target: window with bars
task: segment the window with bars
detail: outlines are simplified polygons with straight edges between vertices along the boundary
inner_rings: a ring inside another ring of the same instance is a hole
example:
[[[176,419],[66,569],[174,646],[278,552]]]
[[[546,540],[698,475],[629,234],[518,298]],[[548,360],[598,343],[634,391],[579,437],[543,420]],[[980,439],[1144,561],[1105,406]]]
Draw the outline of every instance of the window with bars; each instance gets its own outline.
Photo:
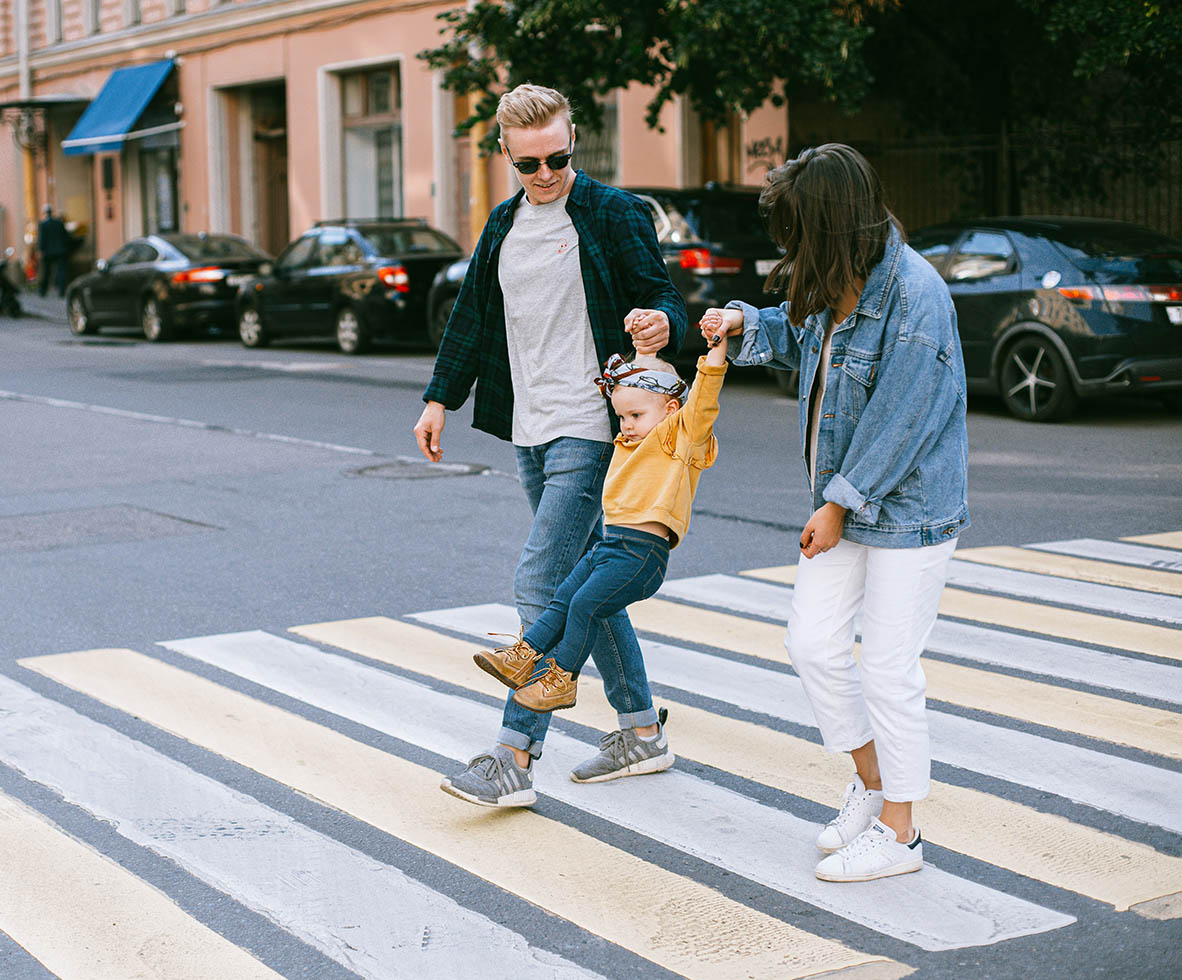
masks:
[[[395,64],[341,74],[342,159],[345,217],[397,217],[402,215],[401,93],[399,65]]]

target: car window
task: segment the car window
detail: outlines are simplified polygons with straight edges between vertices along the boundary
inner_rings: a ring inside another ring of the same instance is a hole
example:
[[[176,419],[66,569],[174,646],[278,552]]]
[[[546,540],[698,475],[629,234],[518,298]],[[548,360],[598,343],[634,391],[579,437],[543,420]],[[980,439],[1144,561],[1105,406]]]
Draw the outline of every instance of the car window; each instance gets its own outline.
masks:
[[[945,278],[953,282],[962,282],[978,280],[1012,271],[1014,264],[1015,253],[1008,236],[997,232],[983,231],[972,231],[964,240],[951,260]]]
[[[278,260],[278,265],[287,270],[297,269],[308,265],[316,250],[317,240],[316,235],[306,235],[288,247],[280,256]]]
[[[1172,282],[1182,277],[1182,242],[1137,225],[1112,223],[1104,225],[1069,227],[1048,234],[1075,265],[1102,282],[1123,283],[1154,281]]]
[[[135,243],[133,255],[131,261],[137,263],[147,263],[156,261],[159,257],[159,251],[153,246],[145,242]]]
[[[320,233],[314,265],[319,267],[356,265],[364,260],[364,254],[358,242],[345,229],[326,229]]]
[[[937,231],[922,231],[910,237],[908,243],[915,251],[922,256],[938,271],[942,273],[953,244],[960,233],[956,228]]]
[[[376,255],[385,256],[405,255],[413,253],[454,252],[458,253],[462,251],[459,245],[447,236],[433,229],[424,227],[386,228],[373,227],[362,227],[360,233]]]
[[[130,242],[119,248],[112,256],[108,262],[109,267],[120,265],[128,264],[135,261],[134,257],[136,250],[136,242]]]
[[[188,259],[198,261],[225,259],[260,259],[265,257],[262,253],[256,250],[244,241],[232,237],[208,235],[187,235],[168,238],[169,243]]]
[[[704,240],[729,242],[740,241],[769,241],[769,237],[758,206],[758,196],[754,194],[748,195],[735,194],[718,197],[706,197],[693,203],[689,217]]]
[[[663,212],[665,221],[656,223],[659,229],[664,225],[662,234],[659,239],[661,243],[678,244],[700,240],[698,235],[685,216],[672,198],[663,197],[658,199],[658,204]]]

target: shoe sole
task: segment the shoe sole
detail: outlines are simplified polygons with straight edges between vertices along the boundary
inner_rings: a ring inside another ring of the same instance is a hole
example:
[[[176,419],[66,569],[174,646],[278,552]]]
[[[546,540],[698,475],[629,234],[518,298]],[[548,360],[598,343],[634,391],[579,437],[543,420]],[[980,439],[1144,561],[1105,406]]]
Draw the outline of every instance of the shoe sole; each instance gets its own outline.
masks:
[[[509,679],[499,671],[494,663],[486,658],[483,654],[478,653],[473,656],[474,663],[482,670],[512,690],[517,690],[521,686]]]
[[[554,711],[565,710],[575,707],[576,703],[573,701],[568,704],[563,704],[550,708],[536,708],[524,704],[514,696],[513,701],[520,706],[536,713],[550,713]]]
[[[818,879],[833,882],[860,882],[874,880],[881,878],[917,872],[923,868],[923,860],[913,863],[895,865],[873,873],[860,875],[846,875],[827,873],[816,870],[815,875]]]
[[[667,770],[675,764],[676,757],[671,751],[667,751],[664,755],[651,758],[635,764],[628,768],[620,769],[604,774],[583,779],[578,777],[574,771],[570,772],[570,779],[577,783],[588,783],[608,781],[623,777],[650,774]]]
[[[454,797],[476,805],[493,808],[504,808],[525,807],[533,805],[536,801],[536,793],[533,789],[523,790],[502,797],[495,801],[489,801],[464,792],[453,785],[447,779],[440,783],[440,790]]]

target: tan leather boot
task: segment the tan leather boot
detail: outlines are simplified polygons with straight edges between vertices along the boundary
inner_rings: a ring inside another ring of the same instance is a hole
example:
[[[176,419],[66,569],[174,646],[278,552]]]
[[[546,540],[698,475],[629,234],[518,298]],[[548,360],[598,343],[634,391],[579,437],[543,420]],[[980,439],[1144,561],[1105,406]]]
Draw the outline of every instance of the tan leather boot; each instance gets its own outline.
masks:
[[[519,635],[517,640],[512,645],[478,653],[473,658],[477,666],[507,686],[515,690],[526,684],[536,669],[541,654],[535,650]]]
[[[543,713],[555,710],[573,707],[576,703],[577,679],[569,672],[559,666],[553,658],[546,658],[543,662],[547,669],[531,683],[518,689],[512,699],[521,706],[536,712]]]

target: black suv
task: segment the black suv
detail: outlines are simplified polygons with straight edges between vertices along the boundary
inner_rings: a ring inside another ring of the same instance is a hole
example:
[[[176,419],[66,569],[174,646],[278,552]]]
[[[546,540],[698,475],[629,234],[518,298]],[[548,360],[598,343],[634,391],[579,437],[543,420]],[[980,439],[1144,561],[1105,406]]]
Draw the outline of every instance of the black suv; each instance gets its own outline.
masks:
[[[696,326],[704,311],[711,306],[723,306],[731,299],[741,299],[758,307],[778,305],[780,299],[763,291],[764,280],[781,255],[764,228],[758,209],[759,190],[708,185],[704,187],[679,189],[643,187],[624,188],[644,200],[650,209],[671,280],[686,302],[689,326],[681,355],[693,358],[706,350]],[[468,265],[466,258],[440,271],[432,288],[428,308],[432,341],[438,344]],[[777,379],[788,383],[790,372],[776,372]]]
[[[363,353],[374,340],[424,342],[428,291],[436,273],[463,255],[459,245],[421,219],[344,219],[319,222],[282,252],[271,267],[241,286],[237,299],[239,336],[246,347],[260,347],[275,339],[334,335],[341,350],[348,354]]]

